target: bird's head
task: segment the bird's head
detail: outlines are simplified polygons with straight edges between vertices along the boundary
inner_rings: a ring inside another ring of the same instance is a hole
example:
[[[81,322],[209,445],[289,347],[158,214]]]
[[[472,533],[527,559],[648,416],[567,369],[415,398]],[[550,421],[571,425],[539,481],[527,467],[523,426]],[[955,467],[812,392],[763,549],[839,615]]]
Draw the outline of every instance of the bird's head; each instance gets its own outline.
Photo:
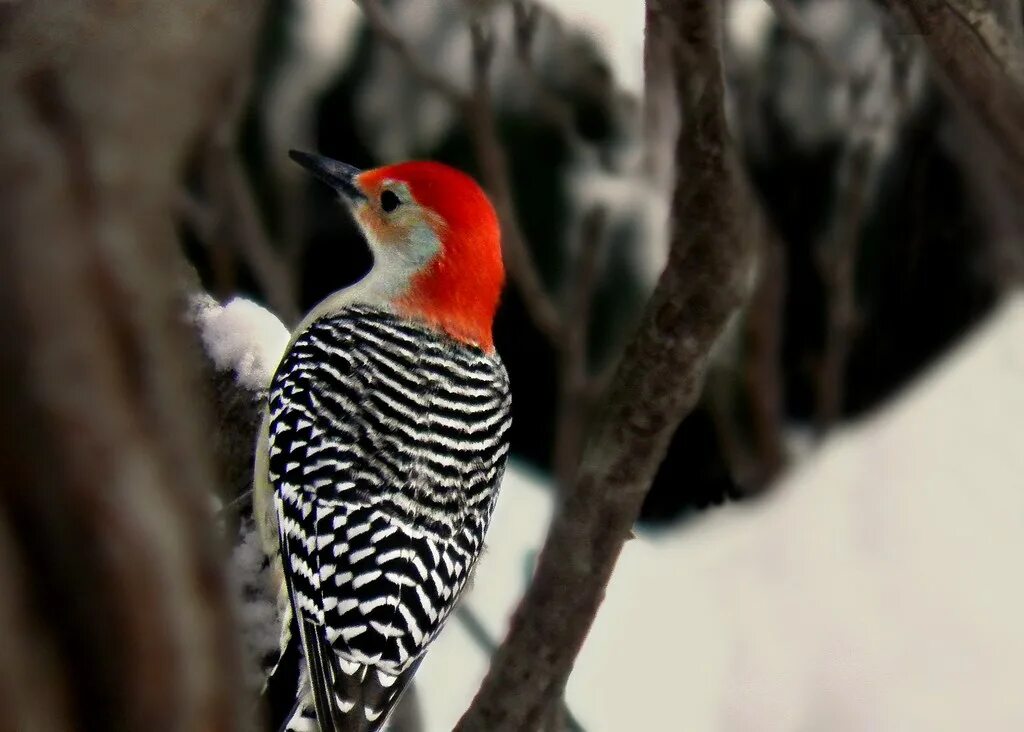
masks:
[[[487,196],[470,176],[437,162],[406,162],[364,171],[322,156],[293,151],[291,157],[335,190],[350,209],[367,242],[375,261],[370,271],[357,288],[358,302],[379,306],[442,331],[459,341],[493,351],[492,326],[504,280],[498,219]]]

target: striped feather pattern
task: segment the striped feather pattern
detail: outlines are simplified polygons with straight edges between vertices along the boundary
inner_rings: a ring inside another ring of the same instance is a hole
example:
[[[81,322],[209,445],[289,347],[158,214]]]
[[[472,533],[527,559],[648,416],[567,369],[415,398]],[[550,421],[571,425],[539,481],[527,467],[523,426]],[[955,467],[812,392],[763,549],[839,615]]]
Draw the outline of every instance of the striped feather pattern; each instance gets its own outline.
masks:
[[[359,306],[316,321],[296,339],[276,373],[270,392],[269,470],[276,497],[292,602],[303,621],[312,623],[337,655],[337,668],[366,687],[368,678],[381,689],[402,688],[395,680],[411,669],[445,623],[479,556],[506,463],[511,410],[508,380],[500,359],[382,310]],[[387,709],[372,708],[366,703],[367,718],[386,717]],[[393,704],[398,694],[377,694],[375,704]],[[343,713],[358,700],[338,698]],[[336,690],[346,685],[334,678]]]

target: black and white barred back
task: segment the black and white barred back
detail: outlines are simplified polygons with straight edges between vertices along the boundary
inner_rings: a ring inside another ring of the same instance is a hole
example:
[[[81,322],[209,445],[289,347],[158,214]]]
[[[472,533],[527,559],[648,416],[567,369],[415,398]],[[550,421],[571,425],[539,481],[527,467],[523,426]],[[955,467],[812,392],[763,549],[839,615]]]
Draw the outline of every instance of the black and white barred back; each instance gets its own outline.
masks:
[[[507,432],[511,422],[509,381],[499,358],[378,308],[355,306],[316,321],[296,339],[274,376],[269,399],[269,479],[274,490],[286,575],[322,730],[373,730],[382,725],[425,650],[444,625],[479,556],[501,482],[508,452]]]

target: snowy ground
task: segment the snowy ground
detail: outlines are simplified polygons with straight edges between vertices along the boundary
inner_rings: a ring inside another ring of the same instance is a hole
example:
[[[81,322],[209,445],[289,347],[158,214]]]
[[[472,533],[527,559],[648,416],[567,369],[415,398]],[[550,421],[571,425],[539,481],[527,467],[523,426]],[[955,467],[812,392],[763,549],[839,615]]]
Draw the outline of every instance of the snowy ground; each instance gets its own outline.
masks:
[[[589,732],[608,730],[1024,730],[1024,628],[1024,572],[1024,456],[1020,415],[1024,413],[1024,295],[1017,295],[928,375],[877,415],[834,436],[760,504],[718,510],[680,532],[643,535],[627,545],[568,688],[569,706]],[[515,468],[508,477],[489,538],[489,548],[468,601],[494,637],[500,637],[526,577],[552,511],[547,492],[534,478]],[[453,621],[428,656],[417,678],[428,732],[448,730],[468,704],[484,672],[487,657],[462,624]]]

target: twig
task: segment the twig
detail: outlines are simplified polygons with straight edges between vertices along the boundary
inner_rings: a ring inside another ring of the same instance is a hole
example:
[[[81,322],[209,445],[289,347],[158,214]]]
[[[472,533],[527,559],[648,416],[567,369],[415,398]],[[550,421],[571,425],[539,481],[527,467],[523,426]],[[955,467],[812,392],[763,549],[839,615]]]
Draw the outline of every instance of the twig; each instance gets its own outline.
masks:
[[[893,134],[909,104],[910,62],[904,56],[910,51],[895,39],[890,39],[892,54],[891,63],[895,86],[891,103],[896,112],[882,119],[873,118],[866,109],[866,86],[856,89],[852,96],[852,112],[840,166],[832,225],[819,251],[819,268],[825,289],[826,305],[825,343],[817,377],[816,427],[820,437],[843,415],[846,365],[858,325],[855,278],[862,226],[872,199],[871,184],[877,179],[878,149],[873,137],[888,120]]]
[[[268,237],[249,182],[242,167],[235,144],[235,118],[231,117],[223,122],[219,131],[212,135],[207,147],[204,172],[210,207],[215,224],[209,247],[229,246],[239,253],[254,275],[269,305],[288,326],[296,324],[300,315],[296,275],[276,250]]]
[[[758,282],[747,311],[744,332],[745,357],[742,378],[750,408],[753,449],[752,465],[740,481],[747,493],[761,491],[779,472],[785,463],[785,452],[783,440],[784,410],[782,362],[782,329],[786,279],[785,249],[762,211],[758,210],[755,224],[760,245],[759,257],[761,265]]]
[[[498,644],[488,632],[483,622],[469,606],[466,602],[462,602],[456,607],[455,615],[471,638],[484,653],[489,657],[497,650]]]
[[[552,92],[538,74],[532,60],[532,51],[541,14],[540,6],[531,0],[516,0],[512,3],[514,22],[514,33],[516,56],[522,79],[528,84],[539,113],[560,130],[570,147],[580,146],[582,141],[576,131],[574,116],[571,106],[560,97]]]
[[[488,658],[493,656],[499,645],[487,630],[483,622],[466,602],[462,602],[455,608],[455,616],[472,639]],[[583,727],[572,713],[568,706],[564,706],[564,713],[568,729],[574,732],[583,732]]]
[[[460,732],[524,730],[559,694],[598,609],[609,578],[673,432],[700,394],[709,349],[745,295],[749,253],[738,228],[737,172],[725,119],[719,39],[719,4],[698,0],[649,0],[648,9],[655,5],[654,22],[669,24],[675,37],[674,62],[682,69],[676,90],[687,124],[676,148],[680,173],[674,197],[670,257],[636,334],[622,359],[603,412],[584,451],[578,477],[563,495],[530,584],[474,703],[456,727]]]
[[[835,82],[856,86],[860,81],[859,77],[843,64],[835,59],[822,45],[820,41],[806,24],[799,9],[793,4],[792,0],[767,0],[780,24],[786,31]]]
[[[391,732],[424,732],[424,722],[419,699],[420,696],[417,683],[413,680],[400,699],[393,715],[389,720],[387,729]]]
[[[857,309],[855,287],[855,271],[859,248],[861,228],[870,198],[868,188],[874,165],[874,150],[870,142],[862,141],[849,144],[840,167],[841,183],[835,206],[835,217],[831,233],[825,242],[820,255],[820,266],[826,294],[826,334],[822,360],[819,368],[816,423],[819,434],[824,434],[840,417],[844,406],[846,365],[857,325]]]
[[[570,281],[563,324],[564,331],[559,357],[559,402],[556,419],[555,472],[557,483],[563,488],[571,484],[576,472],[585,432],[585,424],[590,404],[590,378],[588,373],[587,350],[590,327],[590,312],[594,291],[600,271],[598,265],[604,247],[607,209],[597,204],[586,212],[579,227],[578,244],[575,249],[578,253],[578,260]]]
[[[251,498],[252,492],[252,488],[244,491],[234,498],[229,501],[220,508],[217,513],[217,517],[220,518],[228,516],[238,509],[242,508],[247,500]]]
[[[554,344],[561,335],[561,326],[558,311],[543,285],[521,227],[512,192],[507,160],[496,129],[488,79],[494,48],[493,37],[479,21],[471,22],[473,90],[469,95],[465,94],[415,56],[408,44],[389,23],[378,0],[354,0],[363,10],[372,29],[396,54],[409,70],[427,86],[448,99],[461,115],[469,131],[484,186],[489,192],[502,226],[503,253],[507,272],[518,289],[528,312],[537,329]]]
[[[961,22],[969,27],[994,61],[999,64],[1005,73],[1013,78],[1019,83],[1024,84],[1024,48],[1019,45],[1017,36],[1021,21],[1019,8],[1005,8],[1012,13],[1016,13],[1016,18],[1012,15],[1006,19],[1015,24],[1017,28],[1007,28],[999,17],[994,2],[980,4],[976,2],[970,3],[960,0],[945,0],[946,7],[959,16]]]
[[[962,97],[1002,152],[1001,168],[1019,197],[1024,187],[1024,89],[1004,70],[1011,67],[1012,59],[996,59],[991,48],[981,37],[952,0],[885,0],[885,4],[922,38],[933,60],[945,77],[947,93],[952,92]]]
[[[643,127],[644,170],[655,188],[667,195],[673,183],[673,156],[672,151],[680,126],[679,110],[673,99],[674,76],[684,70],[673,68],[674,45],[672,36],[665,36],[666,31],[659,23],[648,20],[645,25],[645,34],[643,50],[644,84],[642,117]],[[646,4],[645,15],[648,19],[658,15],[657,5]]]
[[[250,184],[242,166],[237,147],[237,133],[251,85],[251,75],[245,72],[233,83],[224,112],[209,132],[204,152],[202,175],[207,201],[199,201],[186,191],[179,193],[176,210],[207,248],[219,278],[224,279],[226,270],[235,268],[229,253],[235,252],[243,259],[258,283],[267,302],[286,324],[293,325],[299,320],[298,280],[295,273],[298,262],[288,262],[274,247],[267,234]]]
[[[433,69],[430,64],[417,57],[408,44],[391,24],[378,0],[353,0],[362,10],[367,21],[376,36],[396,54],[407,70],[418,78],[425,87],[445,97],[454,105],[462,107],[467,99],[467,95],[444,76]]]
[[[483,183],[488,190],[502,225],[504,258],[506,266],[536,327],[555,344],[562,331],[558,311],[542,283],[523,233],[515,204],[506,154],[498,135],[491,98],[489,79],[490,63],[493,52],[493,39],[479,22],[471,24],[474,87],[472,95],[463,108],[464,119],[470,134]]]

